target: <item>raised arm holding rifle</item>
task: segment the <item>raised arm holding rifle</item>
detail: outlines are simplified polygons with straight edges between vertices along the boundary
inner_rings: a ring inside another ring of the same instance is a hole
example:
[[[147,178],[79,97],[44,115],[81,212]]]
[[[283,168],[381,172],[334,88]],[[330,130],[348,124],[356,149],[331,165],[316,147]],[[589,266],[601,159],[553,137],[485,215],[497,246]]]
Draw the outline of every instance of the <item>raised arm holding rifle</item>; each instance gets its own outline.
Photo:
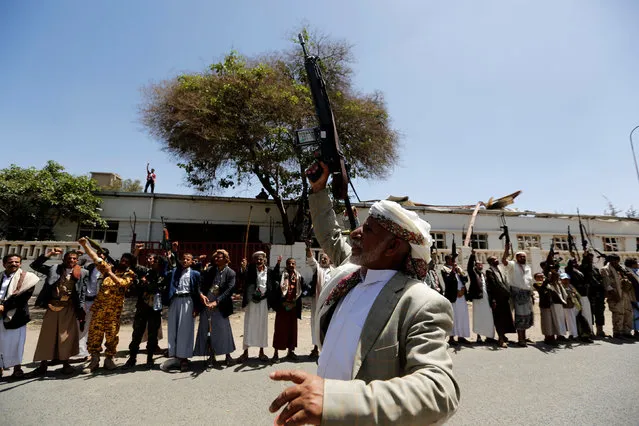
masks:
[[[273,380],[292,381],[294,385],[288,388],[273,401],[270,409],[273,413],[285,407],[275,420],[277,424],[316,424],[331,425],[371,424],[426,424],[442,422],[453,414],[458,404],[459,390],[452,374],[452,361],[446,349],[446,339],[452,328],[452,307],[446,299],[422,283],[430,257],[430,226],[415,213],[404,209],[395,202],[381,201],[373,205],[364,224],[350,233],[350,242],[341,232],[326,186],[329,175],[328,169],[320,162],[321,177],[311,183],[312,191],[309,202],[316,237],[324,250],[338,266],[322,290],[318,302],[317,322],[323,347],[319,360],[318,375],[297,371],[278,371],[271,374]],[[352,328],[357,323],[363,324],[361,328]]]

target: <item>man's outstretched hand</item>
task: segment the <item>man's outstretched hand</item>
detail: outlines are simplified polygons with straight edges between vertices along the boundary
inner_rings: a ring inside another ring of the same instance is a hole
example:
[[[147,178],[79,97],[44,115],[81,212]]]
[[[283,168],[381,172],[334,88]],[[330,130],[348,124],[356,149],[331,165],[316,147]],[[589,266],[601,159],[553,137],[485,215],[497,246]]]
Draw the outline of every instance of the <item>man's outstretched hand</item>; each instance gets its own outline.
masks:
[[[323,404],[324,378],[298,370],[283,370],[272,372],[269,377],[273,380],[278,381],[290,381],[296,384],[287,388],[273,401],[268,410],[273,413],[277,412],[281,407],[286,406],[276,418],[274,424],[279,425],[318,425],[321,423]]]
[[[311,175],[316,173],[318,169],[322,168],[322,173],[320,177],[314,182],[310,182],[310,178],[309,180],[311,187],[311,192],[314,193],[318,192],[326,188],[327,183],[329,175],[329,171],[328,167],[325,163],[321,162],[315,162],[306,170],[307,178],[311,173]]]

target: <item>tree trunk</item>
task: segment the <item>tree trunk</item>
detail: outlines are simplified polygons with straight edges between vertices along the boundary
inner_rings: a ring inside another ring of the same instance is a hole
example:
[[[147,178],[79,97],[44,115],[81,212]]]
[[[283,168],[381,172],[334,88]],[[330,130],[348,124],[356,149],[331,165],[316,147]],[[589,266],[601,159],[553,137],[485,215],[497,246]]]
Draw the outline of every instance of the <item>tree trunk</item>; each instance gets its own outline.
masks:
[[[273,199],[281,215],[284,236],[285,238],[286,244],[294,244],[295,240],[293,229],[289,220],[287,211],[282,199],[265,174],[260,172],[258,167],[254,165],[253,171],[260,181],[262,185],[267,192]]]

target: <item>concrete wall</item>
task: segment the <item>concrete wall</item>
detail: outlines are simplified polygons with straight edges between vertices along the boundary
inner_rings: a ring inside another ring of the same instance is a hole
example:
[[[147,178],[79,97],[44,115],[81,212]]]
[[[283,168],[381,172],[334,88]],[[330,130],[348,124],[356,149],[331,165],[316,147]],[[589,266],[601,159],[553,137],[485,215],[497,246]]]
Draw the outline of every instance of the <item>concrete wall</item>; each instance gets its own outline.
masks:
[[[160,241],[162,237],[162,217],[165,222],[188,223],[202,223],[206,221],[211,224],[247,225],[250,213],[251,225],[259,226],[259,237],[261,241],[270,243],[270,227],[273,226],[273,243],[278,244],[284,243],[280,214],[272,200],[218,198],[197,196],[184,196],[157,194],[136,194],[113,193],[100,193],[103,199],[102,216],[105,220],[119,221],[118,242],[131,242],[132,236],[130,218],[137,217],[135,230],[138,241]],[[291,206],[288,214],[294,214],[296,207]]]
[[[194,196],[162,194],[124,193],[107,192],[99,194],[103,198],[102,215],[105,220],[119,221],[118,243],[130,243],[132,239],[130,217],[137,216],[136,232],[138,241],[160,241],[162,237],[161,221],[184,223],[202,223],[238,225],[246,225],[250,215],[252,225],[259,227],[259,239],[265,243],[284,244],[280,215],[272,200]],[[553,235],[565,236],[569,224],[576,243],[580,248],[579,224],[576,217],[530,212],[526,214],[506,211],[506,219],[514,244],[518,234],[532,234],[540,236],[542,249],[548,249]],[[621,243],[620,252],[636,252],[639,233],[639,221],[623,218],[584,216],[583,223],[589,231],[594,247],[603,251],[603,236],[617,237]],[[453,235],[459,248],[463,242],[462,230],[467,230],[472,210],[439,209],[426,207],[413,207],[412,209],[431,224],[432,231],[445,233],[447,249],[451,247]],[[488,250],[504,250],[504,241],[498,239],[501,225],[498,211],[480,210],[475,222],[474,233],[486,234],[488,239]],[[75,237],[76,231],[73,224],[61,224],[56,230],[56,235],[60,240],[68,239],[67,234]],[[357,204],[361,224],[367,219],[369,203]],[[296,207],[291,206],[288,213],[293,214]]]

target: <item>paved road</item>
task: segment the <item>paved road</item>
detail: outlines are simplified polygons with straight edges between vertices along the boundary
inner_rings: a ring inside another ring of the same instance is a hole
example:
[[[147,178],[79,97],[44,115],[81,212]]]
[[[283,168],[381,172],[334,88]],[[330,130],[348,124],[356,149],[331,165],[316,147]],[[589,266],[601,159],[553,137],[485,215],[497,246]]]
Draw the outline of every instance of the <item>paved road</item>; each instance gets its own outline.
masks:
[[[0,424],[15,425],[57,424],[172,424],[255,425],[272,424],[273,416],[266,410],[273,398],[284,388],[284,384],[271,382],[267,373],[282,368],[297,368],[311,372],[315,372],[316,365],[302,357],[301,362],[266,365],[255,362],[242,366],[206,371],[202,360],[196,360],[192,373],[167,373],[157,370],[76,375],[66,378],[57,373],[55,366],[46,378],[16,382],[0,382]],[[451,353],[462,392],[461,406],[458,412],[450,421],[451,425],[501,424],[513,425],[550,424],[591,425],[637,425],[639,416],[637,379],[639,375],[639,343],[616,344],[611,341],[599,341],[591,345],[564,346],[549,352],[544,345],[497,350],[487,347],[464,347]],[[33,328],[29,330],[25,358],[31,360],[39,328]],[[125,326],[121,331],[122,356],[130,338],[131,327]],[[241,333],[241,316],[233,315],[233,323],[238,346]],[[300,338],[307,335],[308,321],[306,317],[300,328]],[[302,339],[305,353],[309,342]],[[117,363],[122,364],[125,358],[119,358]]]

